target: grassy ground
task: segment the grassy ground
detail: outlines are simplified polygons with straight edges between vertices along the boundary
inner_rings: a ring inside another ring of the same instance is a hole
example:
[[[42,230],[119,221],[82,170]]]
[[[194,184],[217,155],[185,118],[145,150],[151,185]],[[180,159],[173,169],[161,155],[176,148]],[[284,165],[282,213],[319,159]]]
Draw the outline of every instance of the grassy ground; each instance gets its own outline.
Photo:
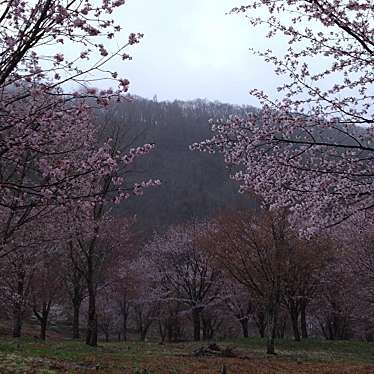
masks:
[[[0,373],[35,373],[39,374],[66,373],[86,373],[97,372],[101,373],[144,374],[200,374],[220,373],[223,365],[227,367],[227,373],[246,374],[300,373],[310,374],[315,373],[338,374],[374,374],[374,345],[362,342],[330,342],[312,339],[299,343],[285,340],[277,342],[278,354],[273,357],[269,357],[264,354],[264,341],[254,338],[237,340],[218,344],[225,346],[235,346],[239,356],[235,358],[220,358],[212,357],[196,358],[191,355],[192,350],[203,344],[183,343],[162,345],[155,343],[141,343],[137,342],[121,343],[100,343],[99,347],[95,348],[88,347],[82,342],[52,339],[44,343],[31,338],[21,339],[0,338]]]

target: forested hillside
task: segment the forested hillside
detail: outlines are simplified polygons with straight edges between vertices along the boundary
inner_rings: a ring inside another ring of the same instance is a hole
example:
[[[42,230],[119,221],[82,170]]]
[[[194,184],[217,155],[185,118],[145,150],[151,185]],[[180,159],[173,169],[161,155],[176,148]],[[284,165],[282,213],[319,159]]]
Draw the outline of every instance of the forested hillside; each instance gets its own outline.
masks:
[[[132,171],[137,178],[147,176],[160,179],[162,184],[159,188],[146,191],[142,199],[131,199],[120,205],[118,211],[122,214],[133,214],[137,216],[138,224],[148,232],[177,223],[182,223],[195,218],[206,218],[220,210],[227,208],[234,209],[240,206],[244,207],[252,204],[249,199],[238,193],[238,184],[229,179],[230,171],[222,161],[222,156],[218,154],[214,156],[198,152],[193,152],[188,148],[192,143],[200,141],[210,135],[209,119],[226,118],[230,115],[244,115],[255,110],[253,107],[237,106],[198,99],[193,101],[158,102],[137,97],[131,100],[113,105],[110,109],[106,109],[100,112],[99,121],[106,123],[123,127],[125,133],[122,140],[125,146],[135,146],[146,143],[154,143],[156,147],[147,157],[138,161]]]

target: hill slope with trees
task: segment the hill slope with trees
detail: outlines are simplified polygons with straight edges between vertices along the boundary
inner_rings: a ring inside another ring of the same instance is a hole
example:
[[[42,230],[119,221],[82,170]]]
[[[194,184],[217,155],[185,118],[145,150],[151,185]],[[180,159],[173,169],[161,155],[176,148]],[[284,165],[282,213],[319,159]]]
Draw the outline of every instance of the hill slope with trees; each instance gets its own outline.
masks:
[[[251,207],[252,202],[238,193],[238,185],[229,179],[230,171],[221,160],[222,156],[218,155],[214,158],[210,155],[190,151],[189,146],[194,143],[209,136],[210,132],[209,119],[225,118],[231,115],[243,115],[256,110],[249,106],[238,106],[199,99],[192,101],[159,102],[138,97],[133,100],[116,104],[108,110],[101,111],[98,120],[109,125],[116,123],[123,126],[125,133],[123,141],[129,146],[134,146],[145,143],[154,143],[156,146],[154,151],[136,164],[132,172],[136,178],[144,175],[161,180],[162,184],[159,188],[147,191],[141,199],[133,199],[119,206],[118,210],[121,215],[136,214],[139,223],[148,232],[173,224],[178,224],[197,218],[206,218],[225,208]]]

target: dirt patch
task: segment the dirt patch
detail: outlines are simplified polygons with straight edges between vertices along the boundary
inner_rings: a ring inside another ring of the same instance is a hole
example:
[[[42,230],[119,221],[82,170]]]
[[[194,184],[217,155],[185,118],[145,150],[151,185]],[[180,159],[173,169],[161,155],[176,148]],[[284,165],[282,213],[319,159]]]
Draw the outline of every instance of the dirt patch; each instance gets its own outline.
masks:
[[[221,347],[214,343],[207,346],[202,346],[194,349],[192,353],[192,356],[197,357],[205,357],[209,356],[218,357],[239,357],[239,353],[235,348],[231,347]]]

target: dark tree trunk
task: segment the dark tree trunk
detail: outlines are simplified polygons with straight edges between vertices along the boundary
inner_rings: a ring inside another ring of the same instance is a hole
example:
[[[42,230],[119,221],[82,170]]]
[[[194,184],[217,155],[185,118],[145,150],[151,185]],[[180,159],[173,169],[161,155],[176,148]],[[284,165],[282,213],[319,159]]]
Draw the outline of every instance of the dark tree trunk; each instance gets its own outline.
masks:
[[[87,322],[86,343],[87,345],[97,347],[98,327],[96,311],[96,288],[94,276],[93,253],[95,246],[95,240],[92,240],[90,244],[89,251],[87,258],[87,271],[86,276],[88,296],[88,309]]]
[[[41,330],[40,331],[40,339],[42,340],[46,340],[47,321],[47,319],[43,319],[40,323]]]
[[[96,294],[94,286],[89,281],[88,288],[88,310],[87,327],[86,340],[86,344],[92,346],[97,346],[97,327],[96,304]]]
[[[248,317],[243,317],[245,318],[241,318],[240,321],[241,326],[242,330],[243,337],[247,338],[249,336],[248,323]]]
[[[24,292],[24,278],[25,276],[23,272],[19,272],[17,275],[18,279],[17,286],[17,294],[19,298],[20,299],[16,301],[14,305],[13,316],[13,337],[21,337],[22,332],[23,312],[23,308],[22,303]]]
[[[308,338],[307,324],[306,321],[306,307],[305,303],[302,303],[300,313],[300,317],[301,333],[302,339],[304,339]]]
[[[22,308],[20,303],[17,303],[15,306],[13,314],[13,337],[21,337],[22,331],[22,325],[23,317]]]
[[[209,330],[208,321],[204,318],[201,319],[202,325],[202,338],[205,342],[205,340],[209,340]]]
[[[96,272],[98,271],[97,266],[97,258],[98,254],[95,252],[96,244],[96,240],[98,232],[98,227],[94,229],[95,235],[90,241],[88,245],[87,251],[85,255],[87,263],[86,268],[85,278],[87,283],[88,301],[87,327],[86,334],[86,344],[90,346],[96,347],[98,338],[98,324],[96,310],[96,298],[97,276]],[[98,220],[102,217],[103,209],[103,204],[99,204],[98,206],[95,206],[95,214],[94,212],[95,221]]]
[[[148,324],[141,330],[140,335],[140,340],[144,342],[146,338],[149,328],[151,325],[151,323]]]
[[[267,345],[266,343],[267,350],[267,354],[275,354],[274,333],[273,335],[270,330],[267,335]]]
[[[267,354],[275,354],[274,334],[270,333],[272,332],[270,331],[267,336],[267,341],[266,346],[267,350]]]
[[[70,294],[73,312],[72,329],[72,339],[80,339],[80,310],[86,288],[84,276],[82,270],[78,264],[78,263],[72,242],[69,242],[70,254],[71,263],[73,268],[70,275],[69,279],[72,284],[72,291]]]
[[[299,315],[298,310],[295,308],[291,308],[290,313],[290,315],[292,326],[294,336],[294,340],[296,341],[300,341],[301,339],[300,335],[298,319]]]
[[[39,322],[40,326],[40,339],[42,340],[46,340],[46,332],[47,330],[49,313],[52,301],[48,301],[48,303],[43,303],[41,312],[38,312],[36,308],[34,308],[34,314],[37,318]]]
[[[282,262],[282,257],[284,253],[284,249],[288,247],[286,243],[284,227],[286,220],[285,216],[283,213],[280,221],[274,225],[275,221],[272,222],[272,230],[275,247],[275,261],[274,278],[272,285],[271,293],[267,302],[267,347],[267,354],[275,354],[275,346],[274,342],[278,321],[278,315],[280,310],[281,284],[281,269],[280,265]]]
[[[267,321],[266,320],[266,316],[264,312],[262,311],[258,311],[252,316],[258,330],[258,332],[261,338],[265,338],[266,326]]]
[[[265,324],[259,327],[259,334],[261,338],[265,338],[265,334],[266,326]]]
[[[167,321],[164,325],[162,321],[159,321],[159,332],[161,340],[161,344],[164,344],[167,333]]]
[[[145,341],[148,331],[152,324],[154,320],[147,314],[148,315],[143,314],[143,312],[140,308],[137,312],[137,329],[140,336],[140,341]]]
[[[203,340],[209,340],[213,339],[214,334],[215,330],[214,324],[210,318],[209,317],[205,318],[202,317],[201,320],[202,324],[203,336]]]
[[[123,341],[127,341],[127,313],[124,313],[123,318],[122,331]]]
[[[321,331],[325,339],[328,340],[328,335],[326,329],[324,325],[321,321],[317,321],[319,322],[319,325],[321,329]]]
[[[277,323],[277,311],[275,305],[271,305],[268,309],[267,314],[266,334],[267,342],[266,347],[267,345],[267,354],[275,354],[275,338]]]
[[[192,311],[193,328],[194,332],[194,341],[200,341],[201,337],[200,333],[201,327],[201,313],[200,309],[196,308],[195,307]]]
[[[123,341],[127,341],[127,331],[128,313],[128,305],[127,298],[126,294],[123,295],[122,306],[122,318],[123,316],[122,323],[122,329]]]
[[[86,340],[86,344],[92,347],[97,347],[97,327],[96,304],[96,290],[93,273],[92,258],[89,254],[87,264],[87,279],[88,303],[87,326]]]
[[[73,316],[72,327],[73,339],[79,339],[80,337],[80,302],[78,303],[74,303],[73,308]]]

